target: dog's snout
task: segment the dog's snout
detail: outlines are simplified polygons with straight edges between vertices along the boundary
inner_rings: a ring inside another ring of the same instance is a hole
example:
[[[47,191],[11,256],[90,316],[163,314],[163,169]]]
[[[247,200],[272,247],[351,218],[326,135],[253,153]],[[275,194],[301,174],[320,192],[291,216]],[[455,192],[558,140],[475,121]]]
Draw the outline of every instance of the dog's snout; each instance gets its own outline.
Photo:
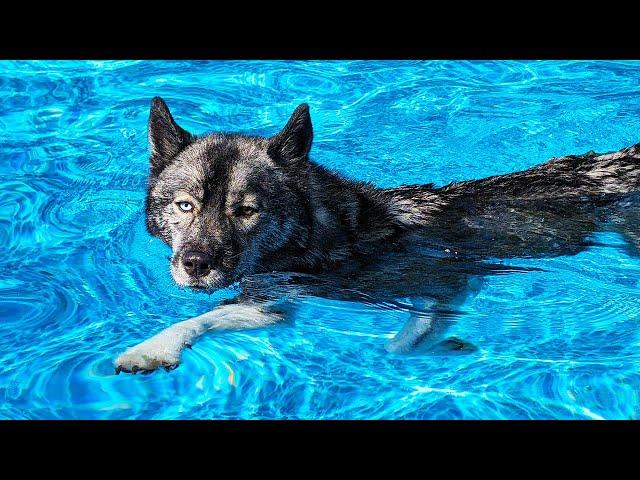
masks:
[[[197,251],[188,251],[183,255],[182,262],[184,268],[188,275],[195,277],[204,277],[212,270],[213,264],[213,259],[210,255]]]

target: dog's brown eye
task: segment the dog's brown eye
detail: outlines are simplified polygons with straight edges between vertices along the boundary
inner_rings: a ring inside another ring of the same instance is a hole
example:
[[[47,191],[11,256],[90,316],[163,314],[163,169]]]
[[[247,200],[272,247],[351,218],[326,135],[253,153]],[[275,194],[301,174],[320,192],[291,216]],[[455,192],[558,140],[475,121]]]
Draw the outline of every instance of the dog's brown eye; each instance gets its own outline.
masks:
[[[189,212],[193,210],[193,206],[190,202],[184,201],[180,201],[182,202],[176,202],[180,210],[184,212]]]
[[[247,218],[253,216],[258,211],[254,208],[249,206],[242,206],[237,209],[236,214],[237,216]]]

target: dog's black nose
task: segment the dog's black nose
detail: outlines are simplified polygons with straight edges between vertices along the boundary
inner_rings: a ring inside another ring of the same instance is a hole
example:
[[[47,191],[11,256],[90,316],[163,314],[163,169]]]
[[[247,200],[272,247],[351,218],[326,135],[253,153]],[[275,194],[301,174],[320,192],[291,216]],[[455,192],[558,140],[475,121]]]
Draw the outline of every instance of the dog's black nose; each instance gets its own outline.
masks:
[[[195,251],[188,251],[183,255],[182,262],[185,270],[190,276],[203,277],[207,275],[212,269],[213,260],[211,256],[201,252]]]

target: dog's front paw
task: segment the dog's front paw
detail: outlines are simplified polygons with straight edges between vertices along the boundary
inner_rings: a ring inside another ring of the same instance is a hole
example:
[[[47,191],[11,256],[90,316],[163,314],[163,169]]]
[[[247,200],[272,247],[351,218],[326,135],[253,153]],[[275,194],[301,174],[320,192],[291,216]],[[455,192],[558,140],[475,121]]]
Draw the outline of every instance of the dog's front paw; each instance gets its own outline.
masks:
[[[120,372],[133,373],[149,373],[160,368],[170,371],[178,367],[180,362],[181,348],[173,348],[162,345],[158,342],[146,341],[129,349],[117,358],[115,362],[115,372],[117,376]]]

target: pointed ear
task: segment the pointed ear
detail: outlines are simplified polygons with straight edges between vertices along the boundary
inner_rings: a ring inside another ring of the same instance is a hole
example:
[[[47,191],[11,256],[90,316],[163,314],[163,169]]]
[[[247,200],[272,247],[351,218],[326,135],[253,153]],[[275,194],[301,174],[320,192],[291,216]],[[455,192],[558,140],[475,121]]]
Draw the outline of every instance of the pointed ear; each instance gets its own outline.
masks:
[[[307,104],[301,104],[295,109],[288,122],[281,132],[270,140],[268,151],[269,156],[276,160],[281,160],[290,163],[306,159],[311,147],[313,136],[313,131],[309,112],[309,108]]]
[[[179,126],[174,120],[165,102],[159,97],[155,97],[152,102],[148,125],[148,136],[151,154],[151,171],[153,175],[158,175],[172,159],[193,140],[193,136]]]

